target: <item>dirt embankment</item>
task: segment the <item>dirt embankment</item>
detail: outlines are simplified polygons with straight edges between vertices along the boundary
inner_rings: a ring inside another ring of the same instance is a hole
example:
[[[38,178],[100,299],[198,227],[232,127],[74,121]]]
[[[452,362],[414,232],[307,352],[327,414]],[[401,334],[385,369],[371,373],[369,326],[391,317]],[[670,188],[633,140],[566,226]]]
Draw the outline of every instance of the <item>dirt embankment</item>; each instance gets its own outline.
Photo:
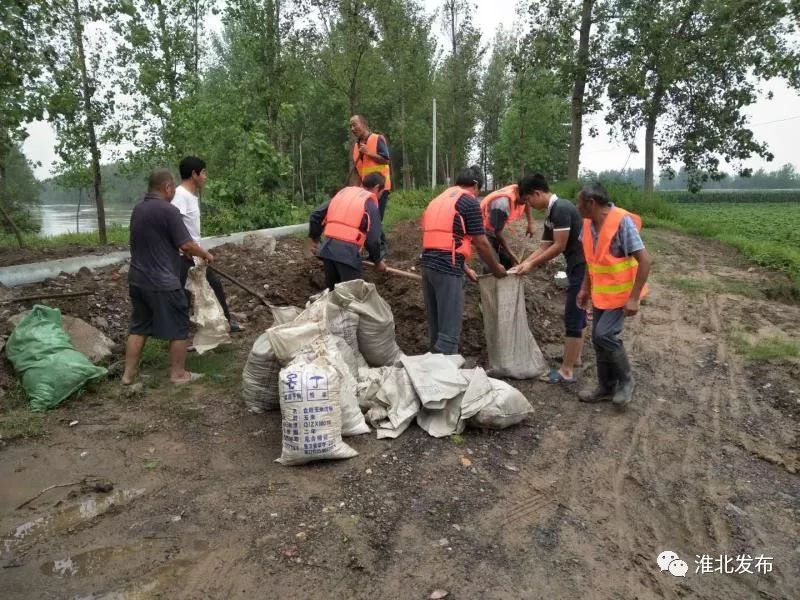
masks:
[[[279,415],[248,415],[238,396],[240,372],[252,341],[270,322],[269,314],[243,292],[227,284],[233,310],[248,315],[248,332],[228,347],[191,359],[190,367],[210,374],[203,384],[175,390],[163,380],[163,353],[144,364],[145,392],[129,398],[111,381],[43,417],[37,439],[0,441],[0,528],[7,541],[0,547],[1,597],[248,598],[263,596],[265,588],[284,598],[428,598],[435,589],[449,590],[449,598],[793,598],[800,587],[800,426],[800,362],[786,355],[753,362],[742,355],[784,334],[800,340],[800,306],[770,302],[763,293],[780,277],[747,267],[731,249],[657,230],[646,239],[657,260],[649,303],[626,327],[625,339],[638,377],[637,400],[627,412],[575,402],[575,389],[531,381],[517,383],[537,410],[527,424],[501,432],[469,431],[459,438],[434,440],[415,427],[393,442],[364,436],[347,440],[361,453],[354,459],[287,469],[272,462],[280,453]],[[218,249],[219,265],[280,304],[300,304],[322,284],[320,265],[302,255],[302,240],[284,240],[274,256],[263,257],[236,246]],[[14,291],[19,294],[44,287],[97,290],[89,299],[52,304],[70,314],[98,322],[115,341],[123,341],[128,309],[125,278],[108,269]],[[426,350],[427,338],[421,294],[414,281],[367,274],[394,309],[399,345],[410,354]],[[560,351],[562,293],[552,282],[553,267],[530,277],[527,292],[530,325],[547,356],[555,360]],[[701,556],[771,556],[771,572],[747,573],[695,573],[695,560]],[[480,359],[484,344],[476,292],[469,288],[462,352]],[[412,223],[397,228],[391,246],[393,266],[415,268],[419,235]],[[19,511],[15,507],[49,485],[78,482],[88,476],[111,480],[116,490],[103,494],[81,485],[52,489]],[[674,550],[690,567],[684,579],[659,570],[655,558],[664,550]],[[586,345],[582,384],[594,377],[592,349]]]

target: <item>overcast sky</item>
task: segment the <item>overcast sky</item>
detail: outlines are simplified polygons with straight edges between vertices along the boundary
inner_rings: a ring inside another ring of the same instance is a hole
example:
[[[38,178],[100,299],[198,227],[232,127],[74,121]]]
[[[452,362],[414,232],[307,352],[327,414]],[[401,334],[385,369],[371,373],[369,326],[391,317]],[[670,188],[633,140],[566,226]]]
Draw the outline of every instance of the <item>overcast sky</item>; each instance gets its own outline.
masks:
[[[792,163],[800,172],[800,153],[797,149],[797,141],[800,137],[800,95],[782,82],[776,80],[764,85],[764,95],[771,90],[775,96],[771,100],[763,99],[745,110],[757,139],[766,142],[775,157],[771,163],[758,159],[747,161],[743,166],[773,170],[786,163]],[[642,132],[637,140],[637,145],[642,152],[631,155],[626,146],[610,138],[601,112],[584,119],[585,132],[592,125],[600,131],[600,137],[590,138],[584,133],[584,144],[581,155],[581,168],[594,171],[644,167],[644,136]],[[485,44],[492,40],[499,26],[512,31],[517,21],[515,12],[516,0],[478,0],[475,22],[482,32]],[[42,164],[34,170],[38,178],[47,178],[56,157],[54,152],[55,134],[47,123],[35,123],[27,127],[30,135],[22,147],[29,159]],[[441,0],[423,0],[424,7],[431,13],[441,5]],[[441,29],[441,21],[437,21],[435,28],[444,43],[445,39]]]

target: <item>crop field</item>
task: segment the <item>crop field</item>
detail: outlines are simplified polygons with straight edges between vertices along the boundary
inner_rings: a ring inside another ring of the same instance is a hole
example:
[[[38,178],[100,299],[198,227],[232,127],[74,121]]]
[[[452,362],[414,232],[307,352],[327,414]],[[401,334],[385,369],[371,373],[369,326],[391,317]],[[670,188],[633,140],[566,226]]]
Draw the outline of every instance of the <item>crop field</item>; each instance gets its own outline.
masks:
[[[779,202],[775,203],[754,202],[750,203],[703,203],[670,205],[670,218],[666,220],[657,219],[657,224],[663,224],[691,234],[712,238],[736,247],[743,255],[761,265],[785,272],[794,279],[795,295],[800,291],[800,203]]]

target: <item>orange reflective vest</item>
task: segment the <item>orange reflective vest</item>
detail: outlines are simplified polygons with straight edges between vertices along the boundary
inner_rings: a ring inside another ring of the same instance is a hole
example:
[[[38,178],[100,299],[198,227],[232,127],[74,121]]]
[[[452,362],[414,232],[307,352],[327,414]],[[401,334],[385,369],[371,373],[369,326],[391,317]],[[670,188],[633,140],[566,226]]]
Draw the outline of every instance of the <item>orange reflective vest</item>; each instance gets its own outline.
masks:
[[[360,228],[365,215],[367,219],[367,232],[371,225],[366,208],[368,202],[372,201],[377,207],[378,201],[374,194],[360,187],[351,186],[343,188],[331,200],[328,207],[326,217],[323,223],[324,227],[323,236],[354,244],[362,249],[366,241],[367,233]]]
[[[516,204],[519,197],[517,184],[512,184],[488,194],[480,203],[484,227],[486,231],[491,232],[495,231],[490,222],[491,203],[498,198],[505,197],[509,198],[510,208],[507,223],[510,223],[520,218],[525,212],[525,204],[520,205]]]
[[[391,191],[390,164],[379,164],[369,157],[359,152],[359,142],[356,142],[353,147],[352,154],[353,161],[356,169],[362,182],[367,175],[371,173],[377,172],[383,175],[385,179],[384,190]],[[366,143],[367,151],[372,154],[378,155],[378,142],[382,135],[373,133],[368,136]]]
[[[619,230],[620,224],[624,216],[630,216],[639,231],[643,224],[639,216],[614,206],[606,218],[598,235],[597,246],[594,245],[591,230],[591,219],[584,219],[582,237],[583,248],[591,284],[592,305],[600,309],[614,309],[623,307],[627,301],[633,288],[639,264],[633,256],[618,258],[611,254],[611,242]],[[640,296],[645,297],[648,291],[646,284]]]
[[[421,222],[423,233],[423,249],[428,250],[441,250],[451,252],[453,265],[456,263],[456,254],[461,254],[468,260],[471,256],[471,236],[466,235],[466,226],[463,219],[456,209],[456,203],[465,192],[463,188],[456,186],[448,189],[431,201],[423,214]],[[457,236],[454,231],[454,220],[457,216],[461,221],[463,236]],[[462,241],[460,246],[456,244],[458,240]]]

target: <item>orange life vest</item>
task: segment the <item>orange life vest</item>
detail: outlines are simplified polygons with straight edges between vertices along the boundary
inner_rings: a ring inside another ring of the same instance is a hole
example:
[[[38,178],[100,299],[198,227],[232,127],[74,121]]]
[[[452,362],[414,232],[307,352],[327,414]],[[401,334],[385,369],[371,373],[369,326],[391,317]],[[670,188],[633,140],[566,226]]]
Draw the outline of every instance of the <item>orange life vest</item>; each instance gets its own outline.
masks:
[[[353,161],[362,183],[367,174],[377,172],[383,175],[385,179],[384,190],[391,191],[390,164],[380,164],[364,154],[362,155],[359,150],[359,141],[353,145],[352,155]],[[372,133],[368,137],[366,143],[367,151],[372,154],[378,155],[378,141],[382,137],[380,134]]]
[[[456,211],[456,203],[465,192],[463,188],[455,186],[446,190],[431,201],[423,214],[421,222],[423,233],[423,249],[439,250],[451,252],[453,265],[456,263],[456,254],[461,254],[468,260],[471,256],[471,236],[466,235],[466,227],[463,217]],[[457,216],[461,221],[463,236],[457,236],[454,231],[454,220]],[[459,247],[457,243],[459,239],[461,243]]]
[[[367,232],[371,225],[366,208],[369,201],[373,202],[377,206],[377,200],[374,194],[360,187],[351,186],[343,188],[331,200],[328,207],[326,217],[323,223],[324,227],[323,236],[354,244],[362,249],[366,241],[367,233],[361,230],[361,225],[365,215],[367,219]]]
[[[594,247],[590,219],[584,219],[582,238],[583,249],[591,284],[592,305],[600,309],[614,309],[623,307],[630,296],[638,269],[638,263],[633,256],[618,258],[611,254],[611,242],[619,230],[622,219],[626,216],[630,216],[639,231],[643,223],[639,216],[614,206],[607,216],[598,235],[597,245]],[[640,297],[647,295],[648,289],[645,284]]]
[[[488,194],[481,202],[481,211],[484,227],[489,232],[495,231],[491,224],[490,218],[491,206],[492,202],[498,198],[505,197],[509,198],[510,210],[507,222],[510,223],[520,218],[525,212],[526,204],[517,205],[517,201],[519,197],[517,184],[512,184]]]

